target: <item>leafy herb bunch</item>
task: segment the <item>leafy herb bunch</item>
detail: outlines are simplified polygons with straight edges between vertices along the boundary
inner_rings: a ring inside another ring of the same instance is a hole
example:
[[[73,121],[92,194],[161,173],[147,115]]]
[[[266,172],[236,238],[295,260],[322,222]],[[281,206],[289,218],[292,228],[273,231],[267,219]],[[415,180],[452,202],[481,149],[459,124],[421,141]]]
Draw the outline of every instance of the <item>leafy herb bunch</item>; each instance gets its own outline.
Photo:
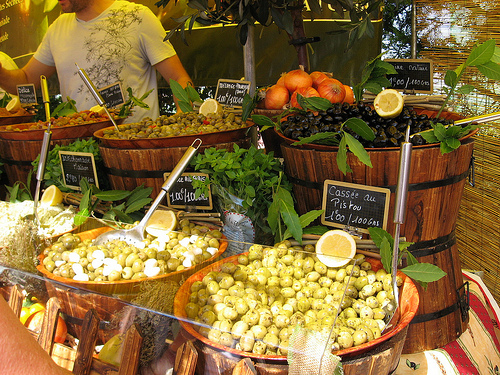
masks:
[[[79,139],[69,145],[56,145],[48,152],[43,180],[45,188],[51,185],[55,185],[63,192],[70,192],[74,190],[65,186],[60,162],[59,151],[84,152],[93,154],[97,168],[99,181],[100,181],[103,188],[106,188],[107,176],[103,175],[102,157],[101,157],[97,141],[92,138],[87,140]],[[38,156],[32,163],[35,170],[37,170],[40,156]]]
[[[271,229],[266,223],[267,211],[273,200],[273,194],[278,187],[291,191],[291,186],[285,178],[280,161],[271,154],[268,154],[252,145],[249,149],[241,148],[234,144],[234,151],[230,152],[225,149],[208,148],[201,154],[197,154],[191,163],[197,171],[208,174],[210,178],[204,181],[198,180],[193,181],[197,196],[208,193],[209,184],[218,196],[222,210],[228,209],[248,216],[262,235],[271,233]],[[225,201],[220,201],[225,196]]]

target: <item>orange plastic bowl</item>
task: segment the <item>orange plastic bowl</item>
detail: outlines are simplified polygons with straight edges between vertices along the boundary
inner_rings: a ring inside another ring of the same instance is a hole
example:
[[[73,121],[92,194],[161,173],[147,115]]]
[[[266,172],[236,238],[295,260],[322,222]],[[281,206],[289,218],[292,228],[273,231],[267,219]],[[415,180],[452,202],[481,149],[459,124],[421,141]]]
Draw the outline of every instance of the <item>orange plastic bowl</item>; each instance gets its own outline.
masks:
[[[222,240],[218,251],[209,259],[195,266],[179,271],[169,273],[147,278],[131,280],[121,280],[112,282],[108,281],[79,281],[54,275],[45,268],[43,264],[43,254],[39,255],[40,264],[36,267],[42,274],[48,278],[70,286],[76,287],[98,292],[103,294],[114,295],[127,300],[132,299],[140,290],[141,282],[146,281],[157,281],[172,280],[178,282],[188,277],[205,266],[209,263],[215,261],[227,248],[227,241]],[[89,239],[95,239],[98,235],[114,229],[108,227],[102,227],[77,234],[82,240]]]
[[[187,304],[189,298],[191,285],[196,281],[201,281],[205,275],[212,271],[219,271],[223,263],[230,262],[238,264],[237,259],[239,255],[234,255],[210,265],[189,277],[181,286],[176,295],[174,302],[174,314],[179,320],[182,327],[191,335],[206,345],[218,350],[234,354],[239,356],[252,358],[257,360],[274,361],[287,361],[287,356],[256,354],[230,348],[214,342],[203,336],[196,330],[194,325],[190,323],[184,308]],[[419,295],[416,287],[410,278],[400,272],[398,274],[404,279],[400,294],[400,315],[396,325],[387,331],[380,337],[364,344],[334,352],[335,355],[349,357],[361,354],[371,350],[388,340],[400,332],[411,322],[417,311],[419,303]],[[381,262],[373,258],[366,258],[372,265],[372,269],[377,270],[382,268]]]

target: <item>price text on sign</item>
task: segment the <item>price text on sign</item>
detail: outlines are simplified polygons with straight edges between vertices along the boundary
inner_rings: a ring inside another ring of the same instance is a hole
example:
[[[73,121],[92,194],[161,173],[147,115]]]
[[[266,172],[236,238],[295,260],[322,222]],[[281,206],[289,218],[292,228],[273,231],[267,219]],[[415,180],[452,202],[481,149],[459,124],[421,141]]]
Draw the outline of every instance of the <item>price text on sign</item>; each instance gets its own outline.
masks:
[[[172,208],[184,209],[187,207],[193,207],[204,210],[211,210],[213,207],[211,192],[210,189],[207,197],[203,194],[198,197],[195,196],[195,189],[192,185],[192,181],[196,179],[203,181],[209,178],[207,174],[199,173],[183,173],[172,186],[170,191],[167,195],[167,205]],[[165,179],[168,177],[169,173],[165,173]]]
[[[27,84],[25,85],[17,85],[16,87],[20,103],[26,105],[36,105],[37,103],[36,92],[34,84]]]
[[[121,86],[120,82],[110,85],[99,90],[99,92],[108,107],[114,107],[121,104],[125,102]]]
[[[218,82],[216,91],[215,98],[219,103],[231,107],[241,107],[245,96],[249,91],[251,83],[250,81],[231,80],[219,79]]]
[[[386,229],[388,211],[389,207],[390,193],[389,189],[330,180],[325,180],[324,185],[322,208],[324,212],[321,219],[323,225],[338,227],[343,229],[350,228],[355,228],[362,232],[368,233],[368,227],[377,227]]]
[[[398,74],[387,75],[387,77],[391,83],[391,88],[399,90],[419,92],[431,94],[433,91],[433,65],[432,60],[424,59],[388,59],[383,61],[385,61],[393,65]]]
[[[92,153],[75,152],[65,151],[59,151],[59,154],[64,182],[65,186],[80,190],[80,179],[86,178],[89,184],[93,184],[99,187],[96,170],[94,156]]]

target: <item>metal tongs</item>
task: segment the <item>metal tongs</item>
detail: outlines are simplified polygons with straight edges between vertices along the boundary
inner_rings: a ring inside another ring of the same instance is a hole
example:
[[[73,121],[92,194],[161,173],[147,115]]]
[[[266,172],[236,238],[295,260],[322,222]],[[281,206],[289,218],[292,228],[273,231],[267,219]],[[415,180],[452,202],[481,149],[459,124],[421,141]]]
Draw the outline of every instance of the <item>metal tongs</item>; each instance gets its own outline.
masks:
[[[114,126],[117,132],[119,130],[116,123],[111,115],[108,110],[106,102],[104,100],[101,95],[92,82],[84,70],[84,69],[80,68],[76,62],[75,64],[78,70],[78,73],[95,99],[98,105],[102,106],[104,109],[108,117]]]
[[[186,151],[167,179],[162,186],[159,194],[153,202],[143,218],[136,226],[131,229],[121,230],[115,230],[106,232],[100,235],[94,240],[93,244],[97,246],[112,240],[121,240],[141,248],[144,237],[144,231],[147,224],[152,215],[159,205],[165,196],[176,182],[178,178],[183,172],[198,149],[201,145],[202,141],[196,138]]]
[[[388,326],[394,317],[399,307],[399,292],[397,284],[397,271],[399,263],[400,224],[403,224],[406,212],[409,178],[411,162],[412,144],[410,141],[410,127],[408,127],[406,133],[405,141],[401,145],[399,166],[397,186],[395,201],[394,217],[395,229],[392,262],[391,270],[393,294],[394,294],[394,305],[389,314],[385,318],[384,320]]]
[[[46,162],[48,154],[48,149],[50,144],[52,132],[50,131],[51,125],[50,102],[48,91],[47,81],[46,77],[42,75],[40,78],[41,82],[42,99],[44,104],[47,124],[47,128],[44,133],[38,166],[36,176],[37,181],[34,199],[34,214],[36,225],[40,224],[37,210],[41,186],[41,182],[43,181],[45,170]]]

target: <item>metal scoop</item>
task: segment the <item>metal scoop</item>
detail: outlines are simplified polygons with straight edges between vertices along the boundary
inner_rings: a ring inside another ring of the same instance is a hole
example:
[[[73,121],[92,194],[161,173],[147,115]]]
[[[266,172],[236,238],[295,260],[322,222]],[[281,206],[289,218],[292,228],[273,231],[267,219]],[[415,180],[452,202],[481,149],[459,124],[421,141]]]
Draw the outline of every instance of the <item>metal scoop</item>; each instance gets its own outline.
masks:
[[[385,330],[392,327],[391,319],[397,317],[396,313],[399,307],[399,292],[396,279],[399,260],[400,224],[403,224],[406,211],[410,168],[411,160],[412,144],[409,140],[410,127],[407,128],[405,142],[401,144],[400,158],[396,196],[395,201],[394,218],[395,228],[393,254],[391,270],[393,294],[394,294],[394,304],[392,305],[386,306],[386,316],[384,320],[386,324]]]
[[[46,120],[48,124],[43,136],[43,140],[40,155],[36,177],[37,182],[36,185],[34,199],[34,217],[37,225],[41,225],[38,216],[38,204],[40,195],[41,185],[45,171],[47,157],[48,155],[52,132],[51,131],[51,126],[50,101],[46,77],[42,75],[40,78],[41,80],[41,88],[44,106],[45,106]]]
[[[202,142],[200,139],[195,139],[193,143],[188,148],[163,185],[159,194],[153,202],[149,209],[138,225],[131,229],[121,230],[115,230],[106,232],[98,236],[94,241],[94,245],[100,245],[113,240],[122,240],[138,247],[143,247],[144,234],[145,228],[150,218],[168,192],[175,183],[180,175],[181,175],[200,146]]]

